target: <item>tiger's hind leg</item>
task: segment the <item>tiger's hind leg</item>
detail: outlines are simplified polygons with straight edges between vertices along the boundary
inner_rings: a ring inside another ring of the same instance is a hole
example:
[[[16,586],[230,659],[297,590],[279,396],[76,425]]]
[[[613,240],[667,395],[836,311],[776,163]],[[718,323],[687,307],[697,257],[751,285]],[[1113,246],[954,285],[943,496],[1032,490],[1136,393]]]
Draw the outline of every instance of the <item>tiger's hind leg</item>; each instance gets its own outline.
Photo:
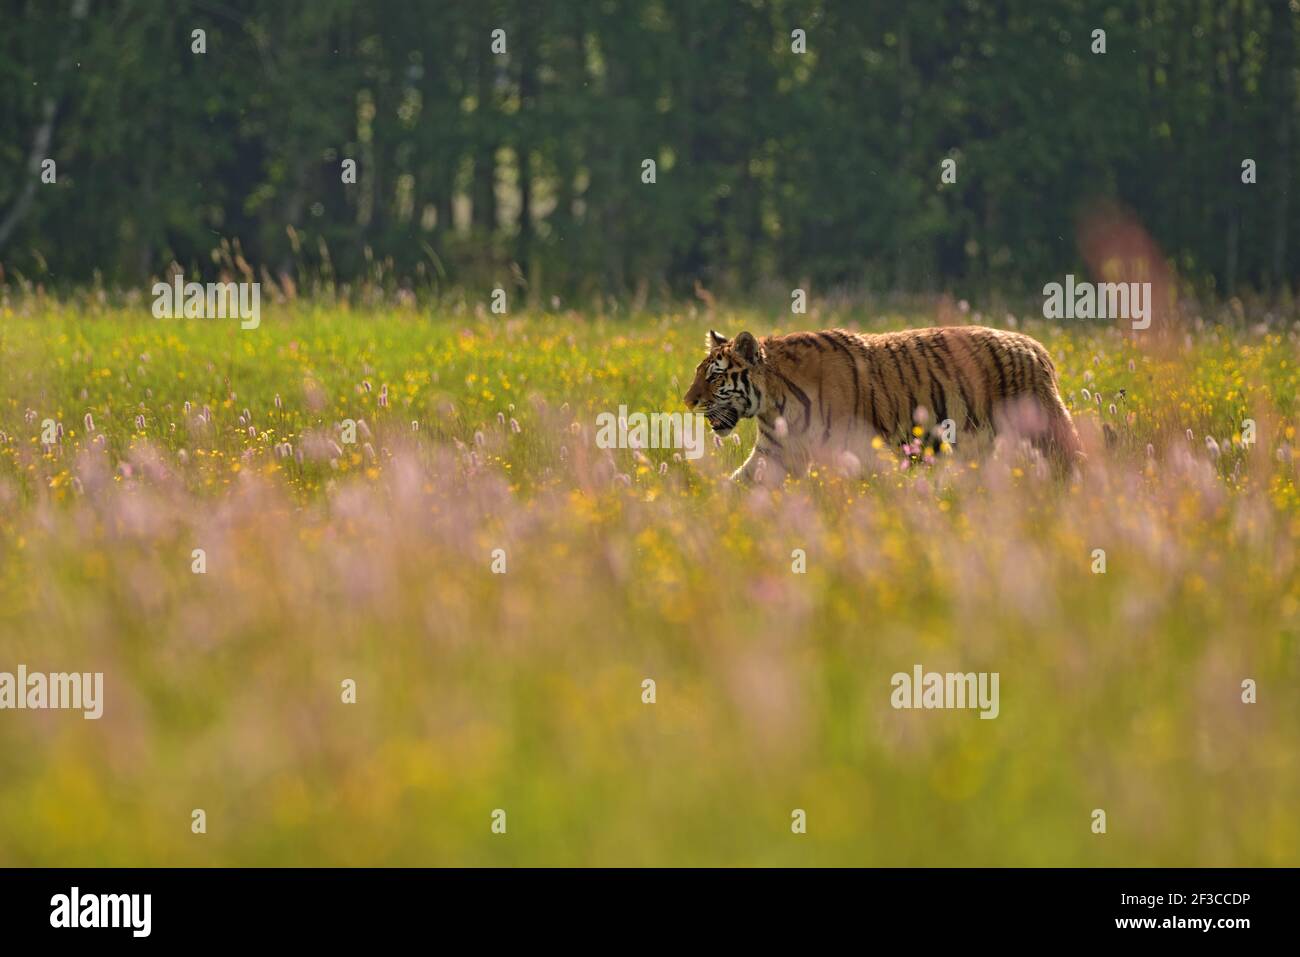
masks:
[[[1058,394],[1054,393],[1042,402],[1047,419],[1046,426],[1034,439],[1034,444],[1051,463],[1058,477],[1066,478],[1075,477],[1086,460],[1078,434],[1068,410]]]
[[[1047,388],[1017,397],[1002,404],[995,412],[994,432],[1001,437],[1013,437],[1026,442],[1048,462],[1058,477],[1071,477],[1082,458],[1081,445],[1068,410],[1054,389]]]

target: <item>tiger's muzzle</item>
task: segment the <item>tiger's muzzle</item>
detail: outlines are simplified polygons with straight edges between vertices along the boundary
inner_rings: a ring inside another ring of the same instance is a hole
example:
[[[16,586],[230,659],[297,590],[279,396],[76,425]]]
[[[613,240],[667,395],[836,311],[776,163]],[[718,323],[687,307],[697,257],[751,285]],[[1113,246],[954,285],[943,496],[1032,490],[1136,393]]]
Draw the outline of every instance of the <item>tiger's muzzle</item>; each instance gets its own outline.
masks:
[[[706,419],[713,430],[719,437],[726,437],[736,427],[741,414],[735,409],[729,406],[723,406],[707,409],[704,414]]]

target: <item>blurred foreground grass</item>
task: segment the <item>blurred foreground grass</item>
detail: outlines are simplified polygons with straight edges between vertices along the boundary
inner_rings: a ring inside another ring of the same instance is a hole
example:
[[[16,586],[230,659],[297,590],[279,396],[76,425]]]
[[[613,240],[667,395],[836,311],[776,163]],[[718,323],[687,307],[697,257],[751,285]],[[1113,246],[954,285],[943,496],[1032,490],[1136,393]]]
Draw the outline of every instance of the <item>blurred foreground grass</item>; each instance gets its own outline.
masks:
[[[1046,479],[1019,448],[902,470],[887,449],[860,478],[822,472],[774,493],[737,490],[721,480],[748,453],[753,426],[692,464],[660,450],[602,452],[592,441],[598,411],[677,411],[706,329],[777,331],[771,318],[752,314],[494,317],[300,306],[267,309],[256,331],[218,320],[154,320],[147,311],[28,299],[0,306],[0,670],[104,671],[104,718],[54,711],[0,711],[0,864],[457,864],[1300,865],[1300,602],[1296,323],[1192,320],[1161,349],[1085,322],[1065,329],[1015,322],[1051,347],[1091,458],[1081,480],[1068,488]],[[928,670],[1000,672],[1001,715],[891,709],[890,676],[920,663]],[[801,317],[797,327],[899,328],[934,324],[935,316],[845,314]],[[807,835],[791,834],[792,809],[807,811]],[[190,833],[193,808],[207,811],[207,834]],[[357,704],[341,703],[340,682],[357,681]],[[1092,809],[1106,810],[1108,833],[1092,834]],[[1258,682],[1258,704],[1241,703],[1245,678]],[[506,835],[490,832],[495,808],[508,812]],[[792,574],[792,550],[807,552],[807,574]],[[191,573],[193,549],[205,549],[207,574]],[[63,427],[53,444],[41,442],[47,418]],[[1096,548],[1106,550],[1107,573],[1091,573]],[[506,574],[491,573],[493,550],[505,551]],[[645,678],[656,681],[656,703],[641,703]],[[343,419],[357,422],[356,443],[344,443]],[[1242,443],[1243,420],[1255,420],[1256,442]]]

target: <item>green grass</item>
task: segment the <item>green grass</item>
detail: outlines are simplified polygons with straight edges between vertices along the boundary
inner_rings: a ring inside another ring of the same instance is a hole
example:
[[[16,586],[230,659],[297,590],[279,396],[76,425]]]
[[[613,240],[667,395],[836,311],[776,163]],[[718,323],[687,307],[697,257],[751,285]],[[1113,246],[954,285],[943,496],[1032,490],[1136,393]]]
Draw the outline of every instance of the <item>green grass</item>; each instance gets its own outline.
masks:
[[[1051,348],[1090,456],[1083,477],[1069,486],[1048,479],[1018,447],[901,469],[887,448],[861,478],[823,470],[774,492],[736,490],[722,479],[748,453],[753,426],[692,464],[666,451],[599,450],[592,440],[599,411],[677,411],[709,325],[730,332],[850,325],[872,330],[933,324],[932,314],[771,317],[748,312],[506,316],[285,306],[265,309],[260,329],[243,331],[234,320],[154,320],[147,309],[21,299],[0,309],[0,670],[103,671],[106,705],[99,722],[66,712],[0,711],[0,864],[755,864],[1300,865],[1299,504],[1293,448],[1299,378],[1294,326],[1191,322],[1174,337],[1129,337],[1095,324],[1016,323]],[[935,671],[998,671],[1001,715],[985,722],[973,712],[893,710],[890,677],[919,663]],[[792,809],[807,811],[808,834],[791,834]],[[207,834],[190,833],[193,808],[207,811]],[[41,444],[45,419],[64,427],[55,444]],[[1107,811],[1107,834],[1091,833],[1093,808]],[[1258,704],[1241,703],[1245,678],[1258,682]],[[193,549],[206,550],[207,574],[191,573]],[[357,681],[357,704],[339,700],[345,678]],[[507,810],[507,834],[490,831],[495,808]],[[792,573],[792,550],[807,553],[807,574]],[[342,420],[358,422],[356,444],[343,443]],[[1091,573],[1095,548],[1106,550],[1106,574]],[[505,551],[506,574],[491,573],[493,550]],[[1242,443],[1243,419],[1256,421],[1256,442]],[[641,702],[645,678],[656,681],[656,703]]]

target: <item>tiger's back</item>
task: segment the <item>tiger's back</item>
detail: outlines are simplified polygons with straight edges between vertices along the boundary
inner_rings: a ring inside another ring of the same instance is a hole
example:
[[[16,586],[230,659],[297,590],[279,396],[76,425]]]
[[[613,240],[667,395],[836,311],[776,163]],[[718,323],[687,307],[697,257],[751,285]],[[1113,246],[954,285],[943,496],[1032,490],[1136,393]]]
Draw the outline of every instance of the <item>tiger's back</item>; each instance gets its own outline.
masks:
[[[901,438],[910,434],[915,410],[923,406],[938,422],[951,418],[960,430],[995,428],[1000,405],[1024,395],[1045,402],[1059,401],[1055,367],[1045,348],[1034,339],[1019,333],[982,327],[939,327],[863,335],[839,329],[815,333],[799,333],[763,340],[771,361],[794,381],[812,378],[832,415],[834,406],[850,410],[885,438]]]

